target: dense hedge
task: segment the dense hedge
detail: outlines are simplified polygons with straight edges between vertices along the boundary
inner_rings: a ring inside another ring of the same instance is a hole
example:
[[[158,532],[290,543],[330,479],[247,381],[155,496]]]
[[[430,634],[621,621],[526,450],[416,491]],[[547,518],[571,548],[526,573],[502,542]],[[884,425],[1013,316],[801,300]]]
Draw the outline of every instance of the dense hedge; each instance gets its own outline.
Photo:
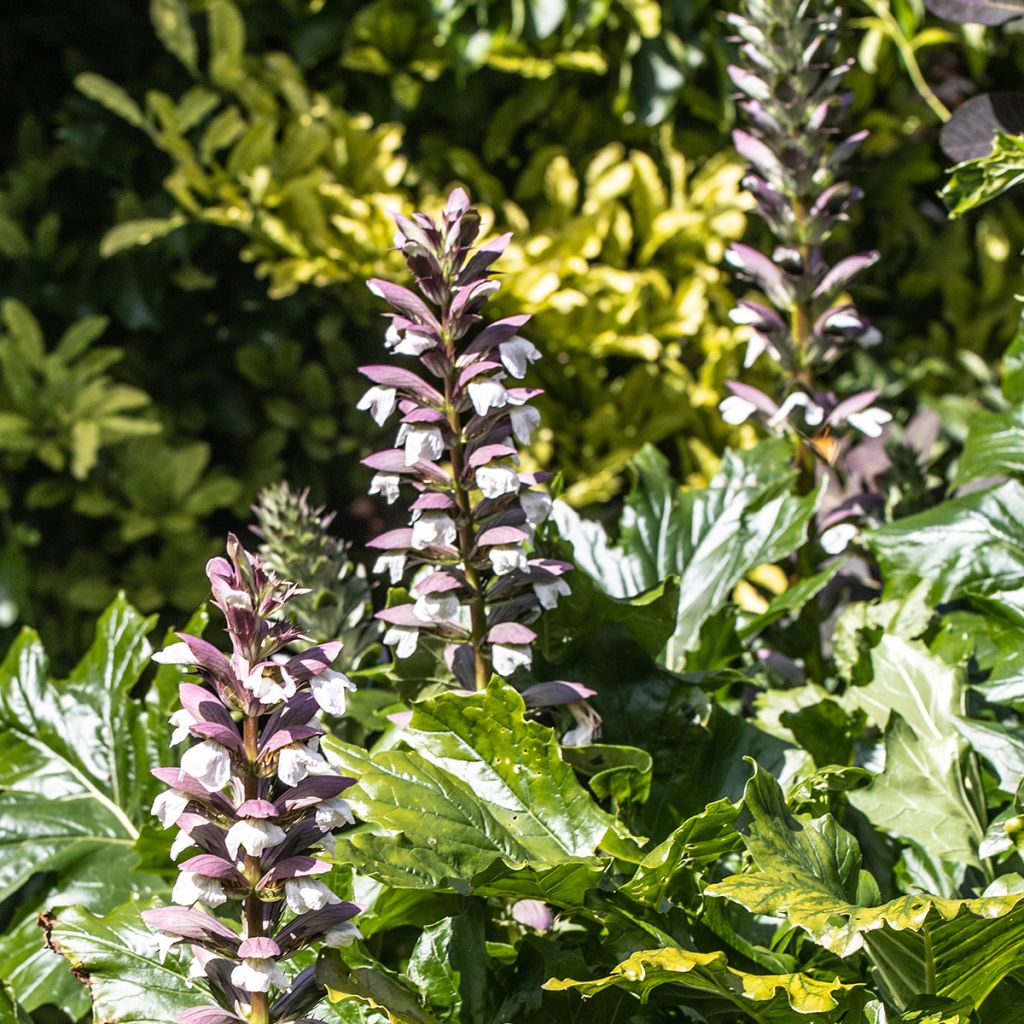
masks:
[[[364,537],[378,513],[363,497],[365,475],[356,462],[372,440],[352,409],[359,387],[352,369],[379,349],[380,323],[361,282],[366,275],[396,271],[388,210],[430,200],[455,180],[467,183],[497,227],[516,231],[499,308],[534,313],[532,337],[549,356],[535,380],[548,389],[535,460],[564,471],[567,498],[581,505],[619,493],[628,458],[646,442],[660,443],[685,478],[707,479],[729,434],[715,411],[724,380],[736,371],[738,335],[727,319],[731,286],[720,267],[724,245],[747,230],[738,163],[726,143],[734,111],[723,69],[730,44],[716,4],[655,2],[431,4],[421,0],[305,4],[295,0],[153,0],[152,9],[101,2],[4,13],[5,170],[0,181],[0,291],[5,297],[0,355],[0,625],[38,622],[58,658],[85,642],[86,619],[123,587],[143,610],[191,610],[202,595],[196,568],[225,525],[245,519],[260,487],[284,475],[341,511],[348,533]],[[1013,36],[991,40],[926,24],[916,3],[855,9],[847,46],[857,59],[855,121],[873,129],[859,178],[868,196],[852,232],[884,250],[877,284],[895,285],[898,301],[873,310],[870,276],[862,303],[886,334],[885,358],[839,368],[848,380],[882,387],[897,404],[909,384],[926,394],[983,392],[1016,314],[1008,258],[1024,245],[1024,222],[1010,205],[949,225],[935,197],[941,178],[935,115],[912,87],[891,35],[897,22],[944,101],[955,104],[969,75],[995,85],[1013,78],[1020,61]],[[962,432],[962,408],[949,396],[940,399],[951,440]]]

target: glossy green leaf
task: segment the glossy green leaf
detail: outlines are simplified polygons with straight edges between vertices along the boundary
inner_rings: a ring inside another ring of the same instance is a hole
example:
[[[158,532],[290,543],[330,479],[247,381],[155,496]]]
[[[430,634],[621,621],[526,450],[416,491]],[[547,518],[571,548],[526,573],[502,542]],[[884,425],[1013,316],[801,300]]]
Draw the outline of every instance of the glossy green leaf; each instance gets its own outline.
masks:
[[[49,1001],[79,1012],[86,997],[59,959],[43,950],[33,918],[46,908],[82,902],[103,913],[135,893],[163,887],[160,878],[134,870],[138,860],[133,848],[154,791],[141,706],[129,696],[151,654],[146,635],[153,624],[120,598],[101,616],[93,644],[66,680],[51,680],[44,650],[33,632],[25,629],[0,666],[0,847],[0,897],[16,894],[35,873],[45,872],[46,885],[17,898],[14,926],[0,941],[0,966],[29,1010]]]
[[[368,834],[348,836],[339,845],[339,860],[350,855],[342,850],[347,845],[360,869],[397,885],[439,884],[446,879],[467,882],[500,859],[511,866],[552,867],[568,860],[592,858],[613,821],[577,781],[571,767],[562,760],[556,736],[550,729],[524,719],[525,704],[512,688],[496,681],[488,690],[468,696],[447,694],[419,703],[403,737],[411,751],[391,750],[371,755],[332,738],[324,740],[325,752],[340,768],[360,781],[346,794],[360,819],[397,835],[386,841]]]
[[[790,491],[795,474],[789,465],[789,447],[782,442],[767,442],[744,453],[727,453],[720,473],[705,490],[681,490],[669,477],[666,460],[654,448],[646,448],[633,459],[638,481],[629,496],[622,534],[622,549],[639,561],[643,582],[649,587],[670,575],[680,576],[680,599],[677,621],[666,663],[676,669],[685,662],[684,652],[696,646],[702,624],[727,603],[735,586],[753,567],[785,557],[805,541],[807,526],[818,502],[818,495],[797,496]]]
[[[977,412],[970,418],[969,429],[952,486],[958,487],[972,480],[1000,476],[1020,477],[1024,472],[1024,405],[1017,405],[1004,412],[994,413],[982,411]]]
[[[48,941],[52,948],[62,954],[79,977],[87,981],[96,1019],[115,1024],[168,1024],[180,1011],[214,1001],[199,982],[188,977],[189,955],[172,952],[162,959],[158,952],[156,938],[139,916],[146,905],[133,901],[116,908],[105,916],[97,916],[78,906],[62,909],[47,926]]]
[[[905,1007],[917,995],[939,995],[955,999],[970,998],[978,1006],[1000,979],[1013,969],[1024,943],[1024,893],[965,899],[948,899],[919,893],[903,896],[878,905],[876,884],[862,870],[859,842],[829,815],[812,820],[790,814],[778,782],[759,769],[748,785],[743,802],[751,820],[744,830],[744,841],[753,861],[752,869],[708,886],[706,894],[734,900],[753,913],[782,916],[831,952],[846,958],[864,949],[898,1004]]]
[[[837,977],[831,981],[820,980],[804,974],[757,975],[730,968],[724,951],[702,953],[681,949],[668,948],[638,952],[616,966],[610,975],[590,981],[568,980],[550,980],[545,985],[545,989],[557,991],[573,988],[585,996],[593,996],[612,986],[624,988],[645,1000],[653,989],[665,984],[673,984],[722,997],[743,1013],[749,1012],[757,1021],[771,1022],[792,1020],[791,1010],[801,1015],[814,1014],[817,1021],[836,1021],[846,1010],[846,1000],[860,986],[844,984]]]
[[[952,217],[958,217],[994,199],[1024,180],[1024,138],[996,130],[991,151],[988,155],[961,163],[954,167],[949,179],[942,192]]]
[[[142,111],[133,99],[119,86],[102,76],[89,72],[78,74],[74,83],[80,92],[101,104],[113,113],[135,127],[142,129],[147,128],[147,121]]]
[[[26,1011],[15,1000],[9,987],[4,983],[0,981],[0,1024],[31,1024],[31,1019]]]
[[[877,558],[889,591],[898,593],[920,581],[929,581],[931,602],[936,603],[976,592],[987,595],[1024,586],[1024,533],[1020,513],[1024,503],[1024,485],[1016,481],[1009,481],[988,490],[945,501],[933,508],[868,532],[865,539]]]

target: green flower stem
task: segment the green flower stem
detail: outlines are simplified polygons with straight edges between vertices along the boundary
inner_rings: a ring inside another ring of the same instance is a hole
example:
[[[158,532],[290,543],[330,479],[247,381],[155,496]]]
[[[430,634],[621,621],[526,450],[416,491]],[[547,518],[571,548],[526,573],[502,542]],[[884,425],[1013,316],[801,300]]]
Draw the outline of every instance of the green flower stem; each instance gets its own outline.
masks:
[[[257,799],[259,786],[256,765],[258,750],[259,723],[257,715],[246,715],[243,721],[243,741],[249,765],[244,781],[245,800]],[[261,902],[255,892],[250,892],[243,901],[247,939],[264,936]],[[249,1024],[269,1024],[269,997],[267,993],[250,993]],[[246,854],[244,860],[244,874],[254,886],[260,875],[260,857]]]

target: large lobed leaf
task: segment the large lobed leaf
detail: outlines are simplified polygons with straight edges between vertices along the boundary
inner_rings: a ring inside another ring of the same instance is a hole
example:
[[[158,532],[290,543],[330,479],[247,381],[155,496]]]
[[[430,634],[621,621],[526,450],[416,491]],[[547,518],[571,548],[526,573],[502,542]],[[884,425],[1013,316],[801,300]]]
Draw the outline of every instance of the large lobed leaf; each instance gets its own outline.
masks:
[[[730,899],[754,913],[783,917],[833,953],[846,958],[863,949],[870,958],[889,995],[902,1009],[918,995],[935,995],[981,1003],[998,982],[1017,965],[1024,950],[1024,893],[965,899],[949,899],[923,894],[905,895],[878,906],[875,882],[862,871],[859,843],[829,815],[808,820],[790,814],[779,783],[759,768],[747,786],[743,804],[751,817],[743,836],[754,867],[708,887],[705,894]]]
[[[88,984],[96,1020],[132,1024],[169,1024],[181,1010],[211,1002],[210,996],[195,980],[188,977],[188,957],[174,953],[160,957],[155,936],[139,915],[146,905],[132,901],[118,907],[105,916],[96,916],[78,905],[65,909],[47,923],[47,939],[53,949],[63,955],[79,977]]]
[[[596,865],[592,858],[613,822],[578,782],[571,767],[562,760],[556,736],[550,729],[525,720],[523,699],[511,688],[496,681],[488,690],[468,696],[447,693],[418,704],[403,738],[411,750],[388,750],[374,755],[330,737],[323,742],[326,753],[341,769],[360,780],[346,795],[361,819],[389,834],[356,833],[339,843],[338,857],[355,863],[359,870],[398,886],[442,885],[451,881],[465,883],[500,860],[510,867],[557,868],[572,860]]]
[[[774,975],[752,974],[729,967],[725,953],[721,951],[704,953],[675,948],[666,948],[637,952],[616,966],[608,976],[591,980],[551,980],[544,985],[545,989],[555,991],[575,989],[588,998],[611,987],[622,987],[646,1000],[653,989],[666,984],[675,984],[725,999],[758,1021],[782,1023],[793,1020],[791,1013],[816,1015],[814,1021],[832,1021],[845,1012],[847,999],[860,986],[843,984],[837,979],[822,981],[801,973]]]
[[[789,448],[782,442],[768,441],[746,452],[726,452],[721,471],[704,490],[682,490],[670,479],[666,460],[653,447],[644,448],[633,460],[637,481],[628,499],[622,534],[622,548],[635,562],[642,585],[649,588],[672,574],[680,578],[680,598],[676,623],[666,664],[673,668],[682,667],[685,652],[696,646],[702,625],[728,602],[734,588],[753,567],[787,556],[806,541],[806,528],[818,504],[819,494],[799,496],[791,492],[795,474],[789,464]]]
[[[133,849],[152,789],[149,776],[150,761],[142,706],[129,696],[152,652],[145,635],[153,625],[119,597],[99,619],[93,645],[65,681],[50,678],[47,657],[34,631],[24,629],[0,667],[0,899],[14,896],[12,923],[0,941],[0,972],[27,1010],[52,1002],[77,1016],[87,1005],[86,993],[59,958],[43,947],[35,916],[48,908],[82,902],[103,913],[138,892],[162,887],[160,878],[134,870],[139,860]],[[33,875],[46,882],[16,896]]]

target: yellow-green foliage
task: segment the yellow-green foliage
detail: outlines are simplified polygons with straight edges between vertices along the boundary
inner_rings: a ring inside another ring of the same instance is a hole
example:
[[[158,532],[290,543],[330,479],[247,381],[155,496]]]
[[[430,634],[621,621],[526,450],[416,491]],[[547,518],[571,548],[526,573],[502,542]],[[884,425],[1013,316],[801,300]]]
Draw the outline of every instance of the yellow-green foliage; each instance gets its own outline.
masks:
[[[650,152],[612,142],[575,167],[562,146],[549,145],[532,154],[510,198],[473,153],[454,151],[447,158],[492,204],[492,229],[516,231],[515,241],[503,263],[502,311],[532,313],[531,337],[549,358],[537,373],[548,390],[546,427],[534,451],[538,463],[563,468],[570,483],[566,497],[577,504],[600,500],[618,491],[624,466],[639,447],[687,431],[698,445],[707,435],[737,339],[726,318],[730,300],[720,265],[726,243],[741,236],[745,226],[740,164],[721,155],[695,168],[678,149],[666,124]],[[230,0],[214,0],[208,11],[210,45],[206,80],[176,100],[151,90],[142,109],[120,87],[93,74],[80,75],[80,90],[147,133],[174,163],[165,183],[179,210],[169,218],[126,221],[110,230],[102,246],[107,255],[156,239],[195,219],[241,231],[247,239],[242,254],[268,282],[271,298],[287,296],[303,285],[340,286],[347,313],[367,320],[375,310],[360,287],[366,276],[402,276],[393,252],[391,210],[409,212],[449,185],[428,180],[402,156],[403,128],[347,112],[308,86],[296,64],[282,53],[244,54],[245,22]],[[187,18],[170,16],[181,6],[164,0],[154,14],[164,43],[193,70],[199,50]],[[379,69],[389,66],[367,42],[360,59]],[[541,69],[516,65],[517,72],[542,77]],[[382,13],[372,4],[361,12],[364,20]],[[432,66],[421,61],[416,68],[429,79]]]

